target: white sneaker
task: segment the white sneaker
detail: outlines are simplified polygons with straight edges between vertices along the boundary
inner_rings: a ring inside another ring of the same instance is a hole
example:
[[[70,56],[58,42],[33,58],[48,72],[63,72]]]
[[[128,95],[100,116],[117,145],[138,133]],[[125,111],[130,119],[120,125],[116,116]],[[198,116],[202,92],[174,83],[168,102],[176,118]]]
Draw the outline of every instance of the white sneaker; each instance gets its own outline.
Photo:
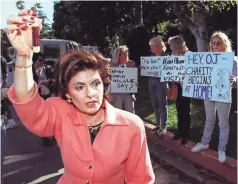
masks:
[[[14,128],[18,125],[16,123],[13,119],[9,119],[6,126],[6,130]]]
[[[162,135],[166,134],[167,130],[165,129],[159,129],[161,130],[157,130],[159,131],[157,132],[159,136],[163,136]]]
[[[218,159],[220,163],[224,163],[226,160],[226,153],[223,151],[218,151]]]
[[[196,146],[191,149],[192,152],[198,152],[202,150],[206,149],[210,148],[209,147],[208,143],[207,145],[203,145],[202,143],[197,143]]]

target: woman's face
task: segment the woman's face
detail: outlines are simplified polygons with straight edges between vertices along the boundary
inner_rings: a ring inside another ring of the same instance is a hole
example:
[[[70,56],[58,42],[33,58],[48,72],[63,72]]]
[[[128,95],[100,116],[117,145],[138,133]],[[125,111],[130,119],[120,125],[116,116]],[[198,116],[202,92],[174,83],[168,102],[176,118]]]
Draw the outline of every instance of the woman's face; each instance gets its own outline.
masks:
[[[34,67],[37,69],[42,67],[44,62],[44,57],[40,56],[38,56],[38,57],[34,64]]]
[[[119,62],[120,65],[124,65],[128,60],[129,59],[128,55],[128,51],[120,51]]]
[[[158,44],[159,43],[154,42],[156,41],[152,41],[149,43],[151,50],[151,51],[154,55],[155,54],[157,53],[160,52],[160,48]]]
[[[183,53],[184,51],[183,52],[183,47],[178,44],[174,43],[170,45],[170,47],[172,51],[173,54],[179,55]]]
[[[72,77],[68,85],[68,94],[66,94],[66,98],[71,98],[73,103],[79,111],[88,115],[93,115],[97,113],[100,108],[102,104],[103,98],[103,91],[104,89],[103,84],[99,71],[89,70],[79,71],[74,77]]]
[[[222,40],[218,37],[213,37],[211,42],[212,48],[213,51],[216,52],[224,52],[225,51],[225,47]]]

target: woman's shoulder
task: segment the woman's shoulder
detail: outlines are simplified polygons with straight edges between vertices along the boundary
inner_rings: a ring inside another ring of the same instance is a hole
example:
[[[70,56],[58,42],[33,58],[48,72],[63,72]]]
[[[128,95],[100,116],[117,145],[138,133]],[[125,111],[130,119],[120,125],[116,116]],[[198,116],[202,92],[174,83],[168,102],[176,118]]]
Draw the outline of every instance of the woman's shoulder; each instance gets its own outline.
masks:
[[[143,129],[144,127],[144,123],[142,119],[137,115],[130,112],[118,109],[118,113],[120,113],[126,120],[129,125],[130,126],[134,129]]]
[[[70,104],[65,100],[61,99],[63,98],[57,97],[51,97],[46,100],[46,101],[51,104],[60,111],[63,112],[68,112],[72,110],[73,108],[74,110],[74,106]]]

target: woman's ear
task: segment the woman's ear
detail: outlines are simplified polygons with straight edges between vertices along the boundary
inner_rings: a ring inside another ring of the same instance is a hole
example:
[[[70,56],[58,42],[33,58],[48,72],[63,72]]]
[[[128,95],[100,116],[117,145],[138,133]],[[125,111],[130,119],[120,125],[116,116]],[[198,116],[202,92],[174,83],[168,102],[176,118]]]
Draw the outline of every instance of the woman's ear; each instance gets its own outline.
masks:
[[[65,94],[65,96],[69,99],[71,99],[71,96],[69,94]]]

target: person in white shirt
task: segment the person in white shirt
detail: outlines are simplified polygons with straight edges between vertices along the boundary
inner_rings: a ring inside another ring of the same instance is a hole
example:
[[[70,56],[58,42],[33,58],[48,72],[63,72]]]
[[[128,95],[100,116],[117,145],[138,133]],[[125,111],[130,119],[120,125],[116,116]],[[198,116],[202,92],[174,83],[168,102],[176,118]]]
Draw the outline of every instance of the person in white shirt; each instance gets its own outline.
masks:
[[[131,112],[135,114],[135,110],[134,103],[136,100],[135,95],[130,93],[112,93],[110,94],[111,98],[111,104],[115,107],[121,109],[123,109],[123,105],[126,111]],[[118,46],[114,51],[112,57],[112,67],[135,67],[135,62],[131,60],[129,60],[128,51],[128,47],[125,45],[121,46]]]

